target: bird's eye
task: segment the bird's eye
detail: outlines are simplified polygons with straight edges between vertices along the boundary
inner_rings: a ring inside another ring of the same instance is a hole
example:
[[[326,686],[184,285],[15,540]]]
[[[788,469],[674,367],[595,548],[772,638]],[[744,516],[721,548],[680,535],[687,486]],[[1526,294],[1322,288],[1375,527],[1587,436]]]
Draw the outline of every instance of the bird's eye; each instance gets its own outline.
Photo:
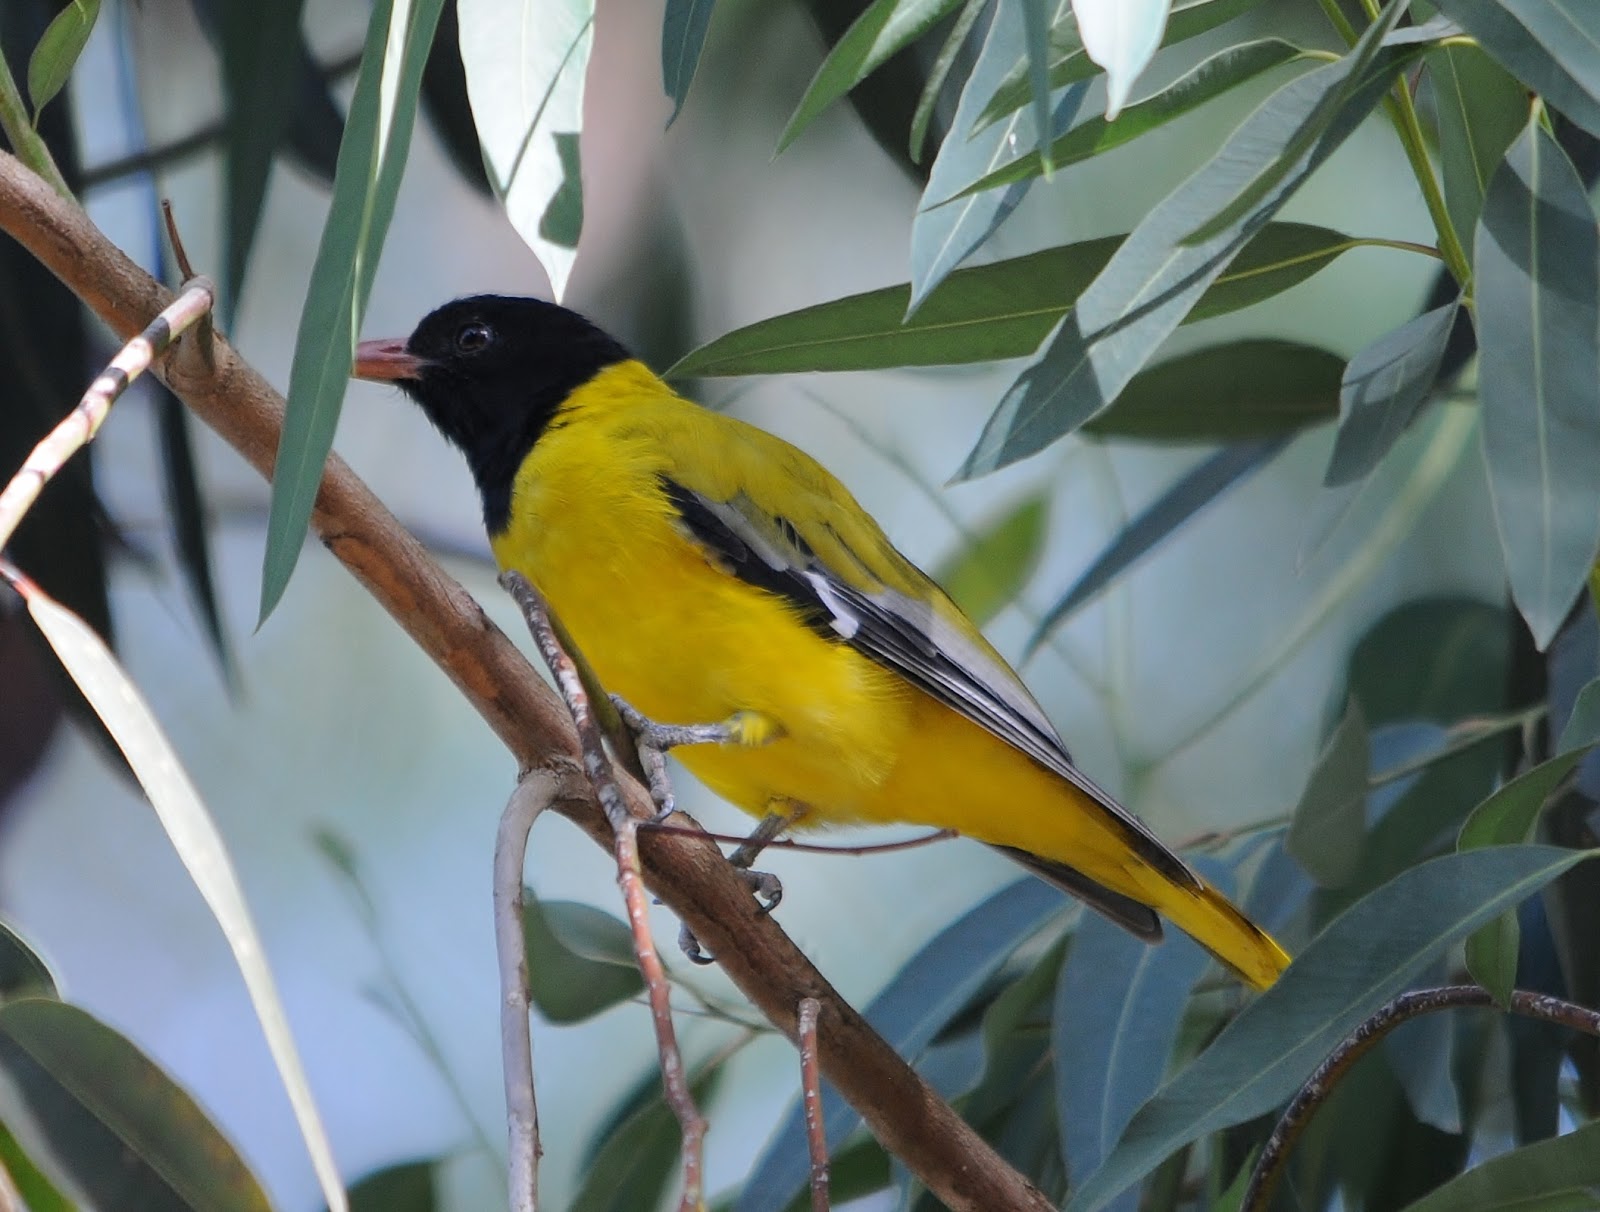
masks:
[[[462,327],[456,335],[454,343],[456,351],[463,354],[472,354],[483,351],[493,342],[494,334],[487,324],[479,322],[473,322]]]

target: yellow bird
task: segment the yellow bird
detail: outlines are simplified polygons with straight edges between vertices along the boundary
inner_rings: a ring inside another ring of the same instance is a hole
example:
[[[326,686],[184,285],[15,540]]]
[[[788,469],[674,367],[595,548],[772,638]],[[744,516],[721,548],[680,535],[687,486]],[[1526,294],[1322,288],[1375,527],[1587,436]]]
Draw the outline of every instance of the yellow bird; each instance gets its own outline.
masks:
[[[466,457],[481,495],[490,542],[501,568],[518,570],[540,590],[607,688],[659,723],[732,723],[733,742],[680,749],[682,762],[717,793],[757,817],[780,814],[796,825],[912,823],[949,829],[990,844],[1147,941],[1161,938],[1163,916],[1257,988],[1270,985],[1289,961],[1280,947],[1075,766],[1055,728],[1017,675],[940,588],[895,549],[873,519],[829,472],[790,443],[682,398],[609,336],[575,312],[535,299],[483,296],[450,302],[425,318],[408,339],[362,343],[354,374],[399,385]]]

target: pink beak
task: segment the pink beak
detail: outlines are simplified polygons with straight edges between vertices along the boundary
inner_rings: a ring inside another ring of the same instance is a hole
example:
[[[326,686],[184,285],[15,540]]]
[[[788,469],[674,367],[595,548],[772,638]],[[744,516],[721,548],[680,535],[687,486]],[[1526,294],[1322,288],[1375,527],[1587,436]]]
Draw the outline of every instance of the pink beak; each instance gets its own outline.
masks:
[[[357,347],[352,374],[355,378],[379,382],[417,379],[430,362],[406,351],[404,338],[363,341]]]

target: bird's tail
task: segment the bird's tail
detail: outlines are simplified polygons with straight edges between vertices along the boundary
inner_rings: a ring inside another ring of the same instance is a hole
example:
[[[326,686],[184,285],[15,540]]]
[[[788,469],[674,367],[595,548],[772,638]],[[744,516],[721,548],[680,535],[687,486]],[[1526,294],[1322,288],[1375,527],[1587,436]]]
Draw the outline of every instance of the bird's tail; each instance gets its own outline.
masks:
[[[1010,846],[993,847],[1149,943],[1159,941],[1163,935],[1158,914],[1189,935],[1229,969],[1258,990],[1272,985],[1291,959],[1271,936],[1250,920],[1222,893],[1180,863],[1184,880],[1150,867],[1143,868],[1137,891],[1131,894],[1106,887],[1072,867]]]

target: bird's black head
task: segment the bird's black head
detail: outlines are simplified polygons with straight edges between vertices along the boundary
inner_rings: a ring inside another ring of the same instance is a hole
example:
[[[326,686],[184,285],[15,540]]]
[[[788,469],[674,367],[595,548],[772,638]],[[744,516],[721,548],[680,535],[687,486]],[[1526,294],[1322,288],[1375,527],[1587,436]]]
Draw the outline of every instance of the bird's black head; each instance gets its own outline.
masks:
[[[352,374],[361,379],[393,382],[418,403],[443,435],[464,452],[482,496],[486,526],[491,534],[500,533],[509,522],[511,489],[517,470],[568,395],[606,367],[631,357],[625,348],[585,318],[556,304],[530,298],[484,295],[455,300],[427,315],[407,339],[361,342]]]

